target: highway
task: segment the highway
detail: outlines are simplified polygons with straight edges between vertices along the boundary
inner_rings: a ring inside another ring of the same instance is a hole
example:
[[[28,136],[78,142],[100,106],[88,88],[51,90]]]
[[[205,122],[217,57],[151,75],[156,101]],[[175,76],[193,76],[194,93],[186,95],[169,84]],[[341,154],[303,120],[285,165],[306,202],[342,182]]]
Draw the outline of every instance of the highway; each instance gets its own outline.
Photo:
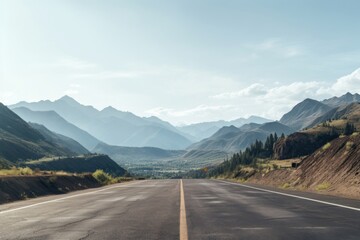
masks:
[[[360,201],[327,196],[310,193],[302,193],[256,186],[238,184],[215,180],[186,180],[152,180],[138,181],[107,186],[102,188],[84,190],[62,195],[50,196],[7,204],[0,206],[0,239],[163,239],[167,240],[178,239],[184,240],[191,239],[324,239],[347,239],[360,240]]]

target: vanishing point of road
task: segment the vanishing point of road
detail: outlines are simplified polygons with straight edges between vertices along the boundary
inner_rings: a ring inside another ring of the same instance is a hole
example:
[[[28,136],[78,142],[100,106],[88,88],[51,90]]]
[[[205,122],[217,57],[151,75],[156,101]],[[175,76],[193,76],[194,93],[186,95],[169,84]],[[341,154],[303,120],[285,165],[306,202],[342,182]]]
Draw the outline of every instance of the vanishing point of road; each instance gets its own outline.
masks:
[[[327,196],[309,193],[304,193],[273,189],[214,180],[186,180],[148,180],[112,185],[101,188],[84,190],[63,195],[50,196],[7,204],[0,206],[0,239],[64,239],[68,240],[77,239],[145,239],[185,240],[190,239],[264,239],[268,240],[277,239],[323,239],[329,240],[347,239],[360,240],[360,201]]]

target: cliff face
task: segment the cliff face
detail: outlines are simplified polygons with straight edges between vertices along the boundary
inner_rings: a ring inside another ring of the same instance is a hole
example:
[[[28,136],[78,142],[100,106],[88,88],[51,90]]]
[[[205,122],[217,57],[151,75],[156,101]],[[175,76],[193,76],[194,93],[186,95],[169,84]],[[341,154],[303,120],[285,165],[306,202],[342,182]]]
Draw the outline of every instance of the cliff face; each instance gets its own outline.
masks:
[[[279,140],[274,146],[274,157],[281,160],[286,159],[294,158],[308,155],[314,152],[315,150],[337,137],[337,135],[333,135],[329,133],[323,133],[315,134],[303,132],[298,132],[293,134],[292,134],[285,138]]]

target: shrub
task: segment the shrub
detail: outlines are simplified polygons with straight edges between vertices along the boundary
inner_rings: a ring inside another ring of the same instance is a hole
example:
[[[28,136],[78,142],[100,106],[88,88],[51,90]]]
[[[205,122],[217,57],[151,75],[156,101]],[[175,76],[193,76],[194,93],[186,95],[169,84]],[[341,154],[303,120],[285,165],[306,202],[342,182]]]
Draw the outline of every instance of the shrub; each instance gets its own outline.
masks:
[[[330,184],[326,182],[323,183],[318,185],[317,185],[315,189],[318,191],[327,190],[330,186]]]
[[[327,150],[331,145],[330,141],[329,143],[325,144],[322,149],[325,150]]]
[[[114,179],[112,176],[102,170],[99,169],[95,171],[92,175],[96,180],[102,184],[106,185],[107,184],[113,183]]]
[[[28,167],[24,167],[26,168],[19,168],[20,174],[21,175],[33,175],[33,170]]]

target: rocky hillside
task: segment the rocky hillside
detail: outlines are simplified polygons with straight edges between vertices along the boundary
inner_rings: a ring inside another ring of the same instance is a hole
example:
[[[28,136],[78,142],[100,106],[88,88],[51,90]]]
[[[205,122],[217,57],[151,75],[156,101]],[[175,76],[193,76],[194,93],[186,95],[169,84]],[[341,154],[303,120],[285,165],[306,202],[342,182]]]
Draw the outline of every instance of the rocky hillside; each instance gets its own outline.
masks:
[[[337,138],[321,147],[312,154],[304,159],[296,170],[290,169],[283,169],[271,171],[267,173],[258,173],[249,178],[249,182],[268,185],[272,185],[278,187],[287,187],[304,190],[308,190],[320,192],[322,191],[330,194],[341,195],[351,197],[360,198],[360,139],[359,132],[349,136],[345,136]]]
[[[298,132],[292,134],[284,139],[280,139],[275,145],[274,148],[275,158],[280,159],[288,159],[312,154],[317,149],[345,132],[347,125],[353,125],[356,129],[360,130],[360,103],[351,103],[351,104],[340,106],[329,111],[316,119],[310,124],[311,128]]]
[[[290,135],[285,138],[280,139],[279,141],[275,143],[274,148],[274,158],[280,160],[285,159],[289,159],[308,155],[312,153],[317,149],[338,136],[338,134],[329,132],[331,131],[326,130],[326,131],[316,133],[308,132],[297,132]]]

